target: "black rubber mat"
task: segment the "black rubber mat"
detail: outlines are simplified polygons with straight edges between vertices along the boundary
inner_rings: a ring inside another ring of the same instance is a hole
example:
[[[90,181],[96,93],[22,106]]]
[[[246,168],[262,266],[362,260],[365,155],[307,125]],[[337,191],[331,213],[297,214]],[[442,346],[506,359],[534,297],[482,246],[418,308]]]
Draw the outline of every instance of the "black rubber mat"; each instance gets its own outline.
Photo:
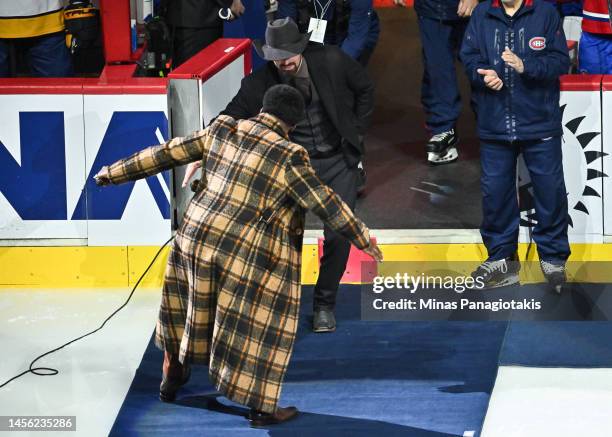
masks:
[[[412,9],[387,8],[378,10],[381,21],[381,37],[368,69],[376,85],[376,104],[371,126],[366,139],[366,153],[365,165],[368,177],[366,193],[358,202],[357,213],[370,228],[379,229],[474,229],[479,227],[481,216],[479,177],[478,144],[475,132],[475,120],[469,104],[469,86],[461,65],[457,63],[463,101],[463,112],[458,124],[460,139],[458,162],[433,168],[427,164],[424,146],[429,137],[424,127],[425,118],[420,102],[420,89],[422,72],[421,51],[416,15]],[[311,215],[307,220],[308,228],[321,228],[321,223]]]

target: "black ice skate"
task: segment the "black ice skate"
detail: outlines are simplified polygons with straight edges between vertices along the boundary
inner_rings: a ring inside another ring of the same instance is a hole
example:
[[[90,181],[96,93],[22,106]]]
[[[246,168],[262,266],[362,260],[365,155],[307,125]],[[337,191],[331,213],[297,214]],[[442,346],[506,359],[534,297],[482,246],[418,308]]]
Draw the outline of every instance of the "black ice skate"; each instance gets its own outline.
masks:
[[[519,278],[520,264],[516,255],[498,260],[488,260],[482,263],[471,275],[474,279],[481,278],[481,280],[484,284],[484,289],[489,289],[508,286],[510,285],[519,284]]]
[[[552,262],[548,261],[540,260],[540,265],[543,273],[548,283],[552,290],[558,294],[561,294],[567,280],[566,275],[565,263],[561,262]]]
[[[441,165],[451,163],[458,159],[458,154],[456,146],[459,138],[454,129],[434,135],[430,139],[426,146],[429,164],[434,165]]]

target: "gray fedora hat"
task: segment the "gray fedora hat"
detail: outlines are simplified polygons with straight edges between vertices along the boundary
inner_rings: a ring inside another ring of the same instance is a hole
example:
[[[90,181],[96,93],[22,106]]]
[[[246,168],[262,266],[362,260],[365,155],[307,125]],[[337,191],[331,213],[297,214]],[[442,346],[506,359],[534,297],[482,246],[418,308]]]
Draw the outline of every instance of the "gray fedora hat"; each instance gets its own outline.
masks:
[[[268,23],[265,34],[265,43],[259,39],[252,42],[259,56],[266,60],[271,61],[286,59],[302,53],[308,44],[311,33],[301,34],[296,24],[290,17],[275,20]]]

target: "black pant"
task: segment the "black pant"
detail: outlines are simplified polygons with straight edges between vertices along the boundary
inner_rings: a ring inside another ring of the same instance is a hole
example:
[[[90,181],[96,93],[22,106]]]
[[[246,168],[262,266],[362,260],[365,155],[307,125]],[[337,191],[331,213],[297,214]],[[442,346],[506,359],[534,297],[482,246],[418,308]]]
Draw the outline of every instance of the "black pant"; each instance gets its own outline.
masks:
[[[222,37],[223,31],[223,26],[200,28],[176,27],[173,30],[173,68],[177,67],[189,59],[197,53],[218,39]]]
[[[313,305],[315,310],[324,309],[334,310],[339,284],[345,270],[350,250],[350,242],[333,231],[325,224],[324,231],[323,255],[321,262],[319,275],[315,288]],[[357,197],[358,167],[349,168],[343,155],[340,153],[331,157],[321,159],[311,158],[312,165],[320,179],[339,195],[350,208],[354,210]]]
[[[357,58],[356,60],[365,68],[366,68],[373,53],[374,49],[374,47],[370,48],[364,48],[362,52]]]

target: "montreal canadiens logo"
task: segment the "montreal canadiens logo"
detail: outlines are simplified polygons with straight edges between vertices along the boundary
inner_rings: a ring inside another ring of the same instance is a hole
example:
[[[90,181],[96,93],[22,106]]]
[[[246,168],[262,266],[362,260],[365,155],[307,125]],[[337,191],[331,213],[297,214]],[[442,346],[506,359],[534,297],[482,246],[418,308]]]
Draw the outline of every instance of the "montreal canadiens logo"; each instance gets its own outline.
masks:
[[[546,46],[546,39],[543,37],[534,37],[529,40],[529,45],[532,50],[543,50]]]

